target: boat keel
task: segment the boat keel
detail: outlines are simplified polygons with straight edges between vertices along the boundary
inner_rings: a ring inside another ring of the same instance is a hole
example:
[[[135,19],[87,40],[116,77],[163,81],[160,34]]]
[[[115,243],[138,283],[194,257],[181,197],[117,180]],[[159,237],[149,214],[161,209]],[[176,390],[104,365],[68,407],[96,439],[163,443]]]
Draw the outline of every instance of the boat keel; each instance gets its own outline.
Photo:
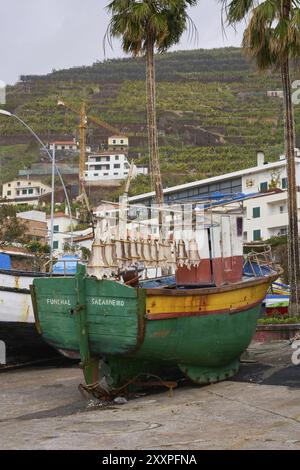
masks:
[[[219,382],[220,381],[225,380],[233,376],[238,372],[240,364],[238,359],[227,365],[218,367],[204,367],[188,364],[179,364],[178,366],[184,375],[189,378],[193,383],[206,385]]]

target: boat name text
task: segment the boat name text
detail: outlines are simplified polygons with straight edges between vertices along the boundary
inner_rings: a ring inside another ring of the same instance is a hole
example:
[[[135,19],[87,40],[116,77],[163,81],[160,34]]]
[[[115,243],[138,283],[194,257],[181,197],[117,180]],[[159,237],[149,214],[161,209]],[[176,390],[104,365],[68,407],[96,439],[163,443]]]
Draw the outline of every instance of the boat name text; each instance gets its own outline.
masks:
[[[125,306],[125,302],[122,300],[117,299],[101,298],[91,298],[90,302],[92,305],[107,306],[123,307]]]
[[[70,300],[68,299],[55,299],[47,298],[46,303],[52,305],[62,305],[71,306]]]

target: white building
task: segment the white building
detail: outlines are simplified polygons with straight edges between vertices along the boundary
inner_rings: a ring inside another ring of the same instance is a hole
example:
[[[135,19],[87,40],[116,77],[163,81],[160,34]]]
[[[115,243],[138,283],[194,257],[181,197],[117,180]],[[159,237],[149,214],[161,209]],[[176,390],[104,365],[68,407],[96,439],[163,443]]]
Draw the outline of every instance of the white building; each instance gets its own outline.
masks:
[[[272,91],[267,91],[267,96],[270,97],[283,98],[284,96],[283,90],[274,90]]]
[[[288,224],[287,201],[287,168],[285,156],[280,156],[280,160],[270,163],[265,162],[263,151],[257,153],[257,166],[250,168],[218,176],[164,189],[164,195],[166,204],[191,202],[212,196],[219,192],[225,195],[231,195],[241,193],[250,197],[244,201],[246,216],[244,222],[244,240],[248,242],[263,239],[268,239],[273,236],[286,234]],[[154,203],[155,193],[151,192],[129,198],[130,204],[150,206]],[[300,151],[297,148],[297,155],[295,159],[296,171],[296,183],[300,191]],[[298,206],[300,209],[300,192],[298,192]]]
[[[254,197],[246,201],[244,205],[246,210],[244,222],[244,241],[249,242],[269,239],[275,236],[282,236],[287,234],[288,226],[288,195],[286,190],[284,191],[276,191]],[[297,193],[298,211],[298,224],[300,230],[300,192]]]
[[[31,210],[29,211],[25,211],[18,213],[17,212],[17,217],[24,219],[41,222],[46,222],[46,213],[42,211],[35,210]]]
[[[104,152],[96,155],[89,155],[86,163],[85,180],[87,182],[91,182],[107,180],[119,180],[126,179],[129,171],[130,165],[125,154],[117,153]],[[148,168],[139,168],[134,165],[133,174],[133,178],[139,174],[148,174]]]
[[[65,243],[71,241],[72,234],[71,231],[71,226],[75,229],[76,225],[78,224],[78,220],[75,218],[70,219],[70,216],[62,212],[58,212],[54,214],[53,237],[53,250],[58,251],[56,252],[63,253]],[[47,226],[49,237],[50,242],[51,224],[51,217],[47,215]]]
[[[57,151],[68,151],[75,152],[79,151],[79,146],[77,142],[74,139],[70,141],[58,141],[50,142],[48,145],[49,150],[53,151],[54,145],[56,150]],[[91,146],[87,145],[89,146],[86,146],[86,152],[91,152]]]
[[[127,152],[128,150],[129,145],[129,141],[128,137],[121,135],[115,135],[108,138],[108,147],[110,151],[123,151]]]
[[[45,194],[51,192],[51,187],[48,186],[41,182],[27,179],[17,179],[4,184],[3,183],[2,194],[2,198],[5,199],[14,200],[17,202],[19,200],[23,202],[32,199],[36,199]]]

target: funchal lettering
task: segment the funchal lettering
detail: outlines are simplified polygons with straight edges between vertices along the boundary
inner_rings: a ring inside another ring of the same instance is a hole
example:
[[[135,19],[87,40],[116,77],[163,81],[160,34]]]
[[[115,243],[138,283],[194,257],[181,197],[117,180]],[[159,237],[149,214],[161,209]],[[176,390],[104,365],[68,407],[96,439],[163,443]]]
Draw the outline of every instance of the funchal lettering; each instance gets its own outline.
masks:
[[[71,306],[70,300],[68,299],[55,299],[47,298],[47,299],[46,303],[52,305],[64,305]]]
[[[125,303],[123,300],[107,298],[92,298],[87,301],[93,305],[105,306],[124,307]],[[47,298],[46,303],[49,305],[64,305],[71,306],[70,300],[68,299],[57,299]]]

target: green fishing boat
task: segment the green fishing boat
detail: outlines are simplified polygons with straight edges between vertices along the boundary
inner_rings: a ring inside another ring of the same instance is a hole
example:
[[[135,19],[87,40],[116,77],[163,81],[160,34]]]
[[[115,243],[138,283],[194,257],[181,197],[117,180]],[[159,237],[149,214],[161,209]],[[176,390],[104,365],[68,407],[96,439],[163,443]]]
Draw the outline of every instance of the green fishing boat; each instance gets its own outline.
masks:
[[[175,377],[177,373],[184,375],[197,384],[207,384],[223,380],[236,374],[239,368],[239,357],[248,346],[255,333],[257,319],[260,313],[262,303],[270,286],[279,275],[275,268],[264,269],[264,274],[252,277],[243,275],[242,235],[238,214],[220,214],[219,219],[224,225],[223,244],[219,244],[223,231],[214,223],[215,230],[210,227],[210,235],[207,246],[203,246],[203,252],[209,249],[208,260],[204,257],[193,266],[178,266],[175,276],[163,277],[126,283],[122,280],[99,278],[87,272],[85,267],[81,265],[75,277],[35,279],[31,288],[36,325],[44,340],[66,356],[73,358],[80,357],[87,389],[97,394],[118,394],[123,388],[144,376]]]

